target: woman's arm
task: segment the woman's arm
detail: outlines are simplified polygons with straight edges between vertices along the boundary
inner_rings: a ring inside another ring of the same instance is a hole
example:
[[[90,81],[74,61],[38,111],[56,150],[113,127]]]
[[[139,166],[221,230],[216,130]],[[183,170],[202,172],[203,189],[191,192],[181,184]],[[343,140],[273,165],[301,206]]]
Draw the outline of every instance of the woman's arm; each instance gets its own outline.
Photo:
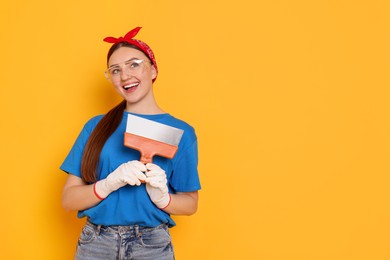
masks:
[[[166,212],[170,214],[177,215],[191,215],[195,213],[196,213],[198,205],[198,191],[193,191],[195,192],[187,192],[183,193],[171,194],[171,200],[169,204],[166,208],[162,209]]]
[[[64,209],[68,211],[78,210],[82,210],[87,209],[94,206],[98,204],[101,200],[96,197],[93,190],[93,185],[89,185],[85,183],[82,179],[76,176],[69,174],[63,189],[62,200],[62,204]],[[171,194],[171,201],[169,205],[164,209],[167,213],[175,215],[190,215],[194,214],[197,210],[198,200],[198,190],[193,192],[187,192],[183,193]]]
[[[66,182],[63,189],[62,198],[62,205],[64,209],[68,211],[79,210],[83,210],[89,208],[98,204],[101,200],[96,197],[93,190],[93,185],[88,185],[80,178],[69,173]]]
[[[134,160],[122,164],[107,176],[107,178],[100,180],[94,184],[88,185],[82,179],[76,176],[69,174],[63,190],[62,203],[64,209],[69,211],[76,210],[84,210],[96,205],[103,199],[107,197],[110,193],[128,184],[132,186],[137,185],[141,185],[141,181],[143,181],[147,178],[143,172],[146,171],[145,165],[139,161]]]

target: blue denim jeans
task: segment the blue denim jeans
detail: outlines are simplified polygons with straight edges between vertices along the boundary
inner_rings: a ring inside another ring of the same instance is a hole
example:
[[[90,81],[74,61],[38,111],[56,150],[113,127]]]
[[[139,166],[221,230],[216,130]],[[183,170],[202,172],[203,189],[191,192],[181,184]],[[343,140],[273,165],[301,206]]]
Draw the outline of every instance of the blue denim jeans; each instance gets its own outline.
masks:
[[[137,226],[106,226],[96,225],[87,221],[79,238],[78,244],[75,257],[76,260],[131,260],[174,260],[174,255],[173,248],[170,234],[167,225],[163,224],[153,228],[148,228]]]

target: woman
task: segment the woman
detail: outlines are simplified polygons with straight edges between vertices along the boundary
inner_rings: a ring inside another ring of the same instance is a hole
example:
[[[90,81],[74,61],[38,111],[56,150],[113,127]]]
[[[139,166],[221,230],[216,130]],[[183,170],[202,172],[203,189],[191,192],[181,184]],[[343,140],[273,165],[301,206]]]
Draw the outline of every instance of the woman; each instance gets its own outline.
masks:
[[[75,259],[174,259],[173,249],[168,229],[176,224],[169,215],[191,215],[196,213],[200,186],[197,168],[198,159],[197,150],[197,140],[194,130],[191,126],[163,111],[156,102],[153,92],[153,83],[156,79],[158,70],[154,54],[147,44],[134,38],[141,28],[137,27],[121,38],[106,37],[105,41],[113,44],[108,52],[106,76],[124,100],[105,115],[99,115],[89,120],[85,125],[68,155],[60,168],[69,174],[63,189],[62,205],[67,211],[78,210],[78,217],[87,217],[87,221],[80,236],[76,252]],[[139,161],[140,153],[124,146],[123,141],[128,113],[184,130],[177,153],[173,159],[154,156],[153,162],[145,165]]]

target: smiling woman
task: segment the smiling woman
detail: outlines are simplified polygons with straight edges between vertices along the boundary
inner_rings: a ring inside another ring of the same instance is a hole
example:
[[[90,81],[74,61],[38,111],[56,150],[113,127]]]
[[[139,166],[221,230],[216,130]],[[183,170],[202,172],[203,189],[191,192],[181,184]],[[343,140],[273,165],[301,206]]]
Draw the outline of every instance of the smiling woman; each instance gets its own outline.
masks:
[[[145,66],[145,60],[138,59],[134,58],[133,58],[129,60],[121,63],[122,64],[115,64],[110,66],[105,72],[106,78],[109,80],[113,80],[115,81],[120,80],[121,76],[122,78],[122,73],[123,73],[128,76],[132,75],[136,76],[144,72]]]
[[[117,38],[109,37],[104,40],[113,43],[108,53],[106,76],[124,100],[105,115],[96,116],[87,122],[61,167],[68,175],[63,192],[63,207],[67,210],[78,210],[78,217],[87,217],[87,222],[80,236],[75,259],[174,259],[172,243],[168,228],[176,225],[170,215],[190,215],[196,213],[200,186],[198,174],[197,138],[194,129],[188,124],[165,112],[156,102],[153,91],[153,83],[156,79],[158,72],[156,61],[152,49],[142,41],[133,39],[141,28],[137,27],[124,37]],[[130,114],[185,130],[177,152],[173,159],[158,157],[153,162],[145,164],[139,161],[139,152],[123,146],[123,141],[127,118]],[[126,243],[117,244],[121,238],[125,238]]]
[[[108,60],[108,69],[112,83],[120,95],[127,101],[128,105],[127,111],[132,110],[131,112],[140,113],[163,113],[163,110],[156,103],[152,89],[153,81],[157,76],[157,72],[154,65],[152,65],[145,53],[140,50],[136,49],[131,46],[120,44],[122,45],[114,46],[115,50]],[[135,60],[142,61],[146,60],[149,62],[140,62],[141,64],[135,62]],[[131,65],[131,69],[127,68]]]

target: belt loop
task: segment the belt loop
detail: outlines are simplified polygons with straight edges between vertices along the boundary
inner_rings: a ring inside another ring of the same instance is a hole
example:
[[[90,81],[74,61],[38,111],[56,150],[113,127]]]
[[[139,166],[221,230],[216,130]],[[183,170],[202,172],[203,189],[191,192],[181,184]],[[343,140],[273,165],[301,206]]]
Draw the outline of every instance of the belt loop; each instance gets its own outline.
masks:
[[[135,236],[138,237],[142,236],[142,233],[139,232],[139,227],[140,226],[136,225],[134,227]]]
[[[100,235],[101,227],[103,225],[95,225],[95,229],[96,235],[100,236],[98,235]]]
[[[95,234],[99,236],[100,235],[101,227],[103,225],[97,225],[93,223],[88,219],[87,222],[91,225],[93,226],[95,233]]]

